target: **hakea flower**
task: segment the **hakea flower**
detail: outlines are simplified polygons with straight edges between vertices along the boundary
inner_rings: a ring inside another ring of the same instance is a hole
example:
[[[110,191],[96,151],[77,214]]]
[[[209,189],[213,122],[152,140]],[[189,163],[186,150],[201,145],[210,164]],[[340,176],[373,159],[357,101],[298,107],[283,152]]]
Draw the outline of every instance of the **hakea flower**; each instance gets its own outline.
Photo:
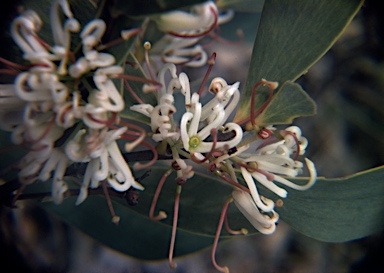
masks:
[[[225,119],[226,113],[220,102],[211,109],[211,114],[212,120],[205,126],[199,130],[199,126],[202,121],[202,105],[199,101],[199,94],[193,93],[191,101],[191,110],[183,115],[180,124],[180,129],[181,139],[183,143],[184,149],[190,152],[205,153],[212,150],[213,142],[208,142],[204,141],[211,133],[211,129],[215,129],[220,128]],[[227,123],[222,130],[224,133],[234,131],[236,135],[233,139],[226,141],[219,141],[215,144],[217,149],[226,147],[231,148],[239,144],[242,139],[243,132],[241,127],[235,123]]]
[[[240,154],[241,162],[236,162],[240,168],[243,177],[247,184],[253,199],[258,208],[265,212],[269,212],[273,210],[274,206],[274,202],[267,198],[260,196],[254,181],[255,180],[282,198],[286,198],[287,194],[286,190],[276,185],[274,181],[292,188],[296,190],[306,190],[313,186],[317,177],[315,166],[309,159],[304,158],[309,171],[310,178],[307,184],[303,185],[298,185],[281,176],[294,177],[302,173],[303,164],[300,162],[291,158],[292,154],[303,154],[308,143],[306,139],[301,136],[301,130],[295,126],[291,126],[282,131],[283,140],[278,141],[268,144],[269,139],[260,145],[252,155]]]
[[[76,205],[81,204],[86,198],[88,194],[88,187],[97,188],[101,181],[107,180],[111,187],[118,191],[127,191],[131,186],[137,189],[143,190],[145,188],[137,182],[136,182],[128,165],[124,159],[116,142],[116,141],[127,129],[126,127],[122,127],[116,130],[91,130],[87,136],[84,129],[79,131],[75,137],[66,145],[65,152],[69,159],[75,162],[88,162],[88,165],[84,175],[83,181],[78,198],[77,197]]]
[[[227,22],[231,20],[234,13],[230,10],[224,14],[219,14],[216,4],[211,1],[196,5],[192,8],[190,13],[183,11],[174,11],[155,16],[152,19],[156,22],[159,29],[167,34],[153,46],[153,52],[161,52],[161,57],[164,63],[184,64],[191,67],[200,67],[206,64],[208,57],[206,52],[202,46],[198,44],[201,39],[210,33],[219,25]]]
[[[135,181],[129,168],[125,162],[115,141],[128,129],[124,128],[107,132],[107,127],[111,127],[113,123],[119,120],[117,115],[124,109],[125,103],[120,93],[111,79],[123,74],[123,67],[114,66],[115,58],[110,54],[99,52],[101,39],[106,29],[106,23],[99,19],[92,20],[83,29],[80,34],[84,56],[76,60],[70,49],[72,33],[79,32],[81,27],[78,21],[74,18],[67,0],[53,0],[49,16],[54,45],[48,45],[37,35],[42,25],[42,21],[36,12],[28,10],[21,13],[13,22],[11,28],[11,35],[23,53],[23,58],[30,62],[29,66],[18,65],[1,58],[0,61],[10,68],[5,70],[6,74],[17,75],[13,85],[0,85],[0,104],[4,105],[0,110],[0,124],[1,128],[11,131],[11,139],[14,144],[26,147],[30,151],[17,163],[20,168],[19,179],[26,185],[38,179],[46,181],[51,175],[54,170],[52,193],[55,203],[60,203],[67,188],[62,178],[69,161],[89,161],[84,185],[88,183],[92,175],[92,186],[96,188],[101,180],[107,180],[115,190],[124,191],[133,186],[139,189],[144,188]],[[88,128],[89,134],[85,137],[79,136],[76,140],[83,143],[84,147],[78,150],[74,145],[75,140],[70,141],[65,153],[54,147],[55,142],[63,135],[65,129],[72,127],[81,120]],[[85,106],[79,90],[70,90],[69,85],[61,81],[62,76],[70,77],[69,81],[73,81],[92,70],[95,88],[86,99]],[[132,149],[144,140],[145,132],[133,132],[139,138],[131,137],[134,141],[127,145],[127,149]],[[138,29],[130,31],[121,31],[122,39],[128,39],[138,33]],[[86,191],[83,186],[77,203],[82,202],[86,196]]]
[[[212,0],[204,3],[193,6],[190,13],[182,11],[173,11],[156,16],[152,18],[156,23],[160,30],[171,34],[177,36],[187,33],[191,33],[192,32],[197,35],[213,30],[217,23],[218,17],[218,12],[217,7]]]
[[[291,126],[279,132],[281,136],[282,140],[277,139],[273,134],[274,128],[272,127],[264,128],[258,132],[258,138],[254,142],[257,146],[256,151],[251,154],[244,153],[253,145],[246,144],[237,148],[233,154],[225,154],[216,158],[214,162],[214,167],[219,168],[221,164],[225,165],[229,176],[224,175],[216,168],[216,174],[220,175],[223,179],[236,187],[223,207],[212,250],[211,256],[212,262],[216,269],[223,272],[229,272],[228,267],[219,266],[216,262],[215,253],[224,220],[226,216],[229,203],[234,202],[236,206],[247,219],[260,233],[267,234],[272,234],[275,230],[279,216],[274,210],[275,206],[281,206],[281,200],[275,203],[270,199],[259,194],[254,179],[259,182],[274,193],[283,198],[287,197],[286,190],[276,185],[274,181],[280,183],[297,190],[306,190],[313,186],[317,177],[315,166],[309,159],[305,158],[306,163],[309,170],[310,178],[306,185],[298,185],[281,176],[295,177],[301,173],[303,164],[295,159],[299,155],[303,155],[308,142],[305,138],[301,136],[301,130],[295,126]],[[239,167],[242,175],[248,187],[245,187],[238,183],[234,168]],[[232,230],[227,227],[228,232],[235,234]],[[236,234],[243,233],[243,231],[237,232]]]

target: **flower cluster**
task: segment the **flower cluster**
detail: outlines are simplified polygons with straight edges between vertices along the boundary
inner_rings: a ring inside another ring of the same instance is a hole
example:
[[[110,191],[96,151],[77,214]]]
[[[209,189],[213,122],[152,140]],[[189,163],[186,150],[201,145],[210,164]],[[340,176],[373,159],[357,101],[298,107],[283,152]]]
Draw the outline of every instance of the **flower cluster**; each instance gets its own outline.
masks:
[[[215,4],[210,1],[193,7],[191,13],[176,11],[152,17],[161,31],[165,32],[165,37],[152,47],[149,42],[144,43],[146,64],[151,79],[131,77],[123,74],[124,68],[118,65],[113,55],[100,51],[100,44],[107,27],[102,19],[93,19],[81,29],[80,23],[75,19],[66,0],[54,0],[50,13],[54,45],[48,45],[38,35],[42,22],[35,12],[28,10],[20,14],[12,23],[11,33],[14,40],[23,52],[23,58],[31,64],[25,67],[4,61],[8,66],[23,70],[16,74],[14,83],[0,85],[0,125],[3,130],[11,131],[12,143],[28,148],[28,152],[19,162],[19,179],[25,186],[37,180],[48,181],[53,171],[52,196],[55,203],[61,203],[68,188],[64,180],[65,170],[71,163],[80,162],[87,164],[76,204],[81,204],[87,197],[89,188],[106,187],[106,182],[114,190],[124,192],[132,187],[144,191],[143,186],[137,182],[116,141],[121,138],[131,141],[125,147],[128,152],[140,144],[150,148],[154,158],[146,164],[136,163],[133,170],[153,165],[158,157],[158,151],[149,143],[155,142],[171,151],[172,164],[160,180],[148,216],[155,221],[168,217],[162,210],[154,217],[156,204],[164,182],[173,171],[177,173],[175,206],[169,257],[170,267],[176,267],[172,260],[177,227],[178,211],[181,189],[199,168],[203,168],[233,186],[233,192],[224,205],[216,235],[212,254],[214,267],[222,271],[229,270],[216,264],[214,253],[229,204],[233,201],[239,210],[260,233],[269,234],[274,233],[279,216],[275,209],[276,205],[273,200],[259,194],[259,183],[282,199],[287,197],[287,191],[278,184],[297,190],[307,190],[315,183],[317,174],[314,165],[308,158],[304,159],[310,175],[308,184],[298,185],[287,179],[301,175],[304,164],[297,158],[304,154],[308,141],[303,137],[299,128],[294,126],[279,130],[272,125],[260,129],[255,122],[257,115],[263,112],[279,84],[263,80],[255,84],[254,91],[260,86],[269,86],[270,96],[260,109],[255,111],[255,92],[252,93],[250,117],[237,123],[230,120],[240,101],[240,82],[229,83],[219,76],[211,80],[208,88],[209,98],[202,99],[203,90],[215,60],[215,53],[209,58],[201,45],[197,44],[202,38],[212,34],[216,27],[232,18],[234,12],[220,14]],[[129,107],[114,83],[115,78],[123,78],[129,91],[138,103],[128,108],[150,119],[150,133],[136,124],[122,121],[119,113]],[[209,68],[197,92],[193,92],[188,74],[178,71],[176,64],[198,67],[208,64]],[[126,79],[134,79],[145,83],[142,91],[153,91],[156,96],[156,104],[145,103],[130,86]],[[155,74],[152,70],[149,59],[149,50],[156,51],[156,47],[161,49],[165,64]],[[70,50],[71,34],[79,32],[82,47],[78,57]],[[122,31],[122,39],[127,39],[139,32],[136,30]],[[79,87],[82,80],[92,87],[84,91]],[[56,148],[56,142],[65,137],[65,145]],[[73,131],[69,137],[63,133],[70,127]],[[227,226],[228,233],[239,234]],[[176,104],[178,95],[184,103]],[[115,222],[119,221],[110,207]],[[150,142],[144,140],[147,136],[151,137]]]
[[[23,52],[23,58],[29,62],[30,66],[24,68],[22,72],[18,73],[13,84],[0,85],[2,105],[7,106],[1,108],[0,123],[2,129],[10,131],[13,143],[27,148],[29,152],[19,161],[19,180],[27,185],[38,179],[44,181],[50,178],[54,170],[52,194],[55,203],[60,203],[68,187],[63,178],[67,166],[72,162],[89,162],[87,168],[77,203],[78,205],[86,198],[88,186],[92,180],[91,187],[98,187],[100,181],[107,180],[115,190],[124,191],[132,186],[142,190],[143,186],[136,182],[115,141],[128,129],[124,127],[113,130],[108,129],[118,118],[117,114],[124,109],[125,105],[123,98],[112,80],[115,76],[123,73],[123,68],[115,64],[115,56],[96,50],[107,27],[102,19],[94,19],[81,29],[80,23],[74,18],[67,1],[54,0],[49,14],[55,46],[48,45],[37,35],[42,25],[42,21],[34,11],[28,10],[21,13],[12,23],[11,32],[13,39]],[[95,87],[83,98],[78,87],[78,79],[92,71],[92,80]],[[71,33],[80,32],[83,56],[76,59],[70,49]],[[55,142],[63,136],[65,130],[80,124],[79,129],[74,138],[67,141],[65,148],[55,147]],[[66,18],[65,22],[61,22],[62,13]]]

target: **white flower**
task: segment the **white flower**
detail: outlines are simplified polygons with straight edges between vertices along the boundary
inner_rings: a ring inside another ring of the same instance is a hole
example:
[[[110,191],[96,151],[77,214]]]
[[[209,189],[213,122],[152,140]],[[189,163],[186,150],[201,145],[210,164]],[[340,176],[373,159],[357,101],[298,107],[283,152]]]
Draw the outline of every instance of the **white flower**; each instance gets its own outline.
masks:
[[[192,95],[191,104],[192,104],[190,112],[186,112],[182,117],[180,124],[180,129],[181,139],[183,143],[184,149],[191,152],[204,153],[211,151],[214,142],[207,142],[203,141],[211,134],[211,129],[221,129],[224,133],[232,131],[235,131],[236,136],[232,139],[227,141],[218,141],[216,144],[216,148],[220,148],[227,147],[231,148],[237,145],[241,141],[243,133],[241,127],[235,123],[227,123],[222,129],[221,126],[226,114],[224,108],[219,104],[213,108],[211,114],[212,120],[205,126],[199,130],[199,126],[201,121],[202,111],[202,106],[199,101],[199,95],[195,93]]]
[[[201,4],[193,6],[191,13],[186,12],[182,11],[174,11],[166,13],[153,17],[154,21],[156,22],[159,29],[165,32],[173,34],[180,34],[191,33],[198,34],[206,31],[213,28],[217,23],[218,17],[218,11],[216,5],[212,1],[208,1],[208,2]]]
[[[208,57],[202,45],[197,44],[200,40],[211,32],[220,24],[226,23],[233,18],[234,12],[230,10],[224,14],[219,15],[216,3],[209,1],[204,3],[193,6],[190,13],[183,11],[174,11],[151,17],[157,24],[159,29],[167,33],[164,37],[157,42],[152,49],[152,54],[160,54],[163,62],[167,63],[182,64],[191,67],[200,67],[206,64]]]
[[[248,193],[238,190],[233,190],[232,195],[234,202],[237,207],[253,226],[259,231],[264,234],[270,234],[274,232],[276,227],[276,223],[279,218],[278,214],[272,210],[267,214],[260,212],[259,208],[255,204],[252,198]],[[272,214],[272,216],[269,215]]]
[[[307,144],[307,140],[301,136],[301,130],[297,127],[293,126],[284,130],[284,139],[271,144],[268,144],[256,150],[254,154],[249,156],[245,154],[241,155],[242,161],[246,164],[240,164],[240,169],[244,179],[248,186],[254,201],[259,208],[264,211],[269,211],[273,210],[274,204],[272,200],[266,198],[262,201],[255,185],[254,179],[279,196],[283,198],[287,197],[286,190],[276,185],[274,181],[287,186],[296,190],[306,190],[313,186],[316,180],[317,175],[314,163],[305,157],[305,161],[309,171],[310,178],[306,185],[298,185],[281,176],[295,177],[301,173],[303,165],[301,162],[294,160],[290,157],[294,152],[304,153]]]
[[[80,130],[73,140],[69,141],[66,146],[65,151],[69,159],[76,162],[88,162],[88,166],[84,175],[83,182],[76,204],[80,204],[86,199],[88,192],[88,188],[91,184],[92,189],[98,187],[100,181],[107,180],[111,187],[118,191],[127,191],[131,186],[137,189],[143,190],[145,188],[137,182],[135,180],[128,165],[124,159],[116,142],[116,139],[127,130],[126,126],[119,129],[108,131],[93,131],[87,136],[85,136],[85,130]]]

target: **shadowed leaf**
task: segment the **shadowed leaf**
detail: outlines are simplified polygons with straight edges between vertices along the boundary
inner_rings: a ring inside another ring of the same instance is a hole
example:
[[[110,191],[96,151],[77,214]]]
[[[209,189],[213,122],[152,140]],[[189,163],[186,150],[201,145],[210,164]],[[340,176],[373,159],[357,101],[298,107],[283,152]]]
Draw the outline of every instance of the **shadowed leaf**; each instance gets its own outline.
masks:
[[[363,1],[357,0],[340,0],[336,1],[324,0],[309,1],[301,0],[288,0],[284,1],[274,0],[265,1],[265,2],[255,42],[246,84],[243,90],[239,107],[240,111],[236,115],[237,120],[245,119],[248,115],[250,106],[249,101],[252,91],[252,86],[263,78],[272,81],[276,81],[281,84],[288,80],[294,81],[303,74],[321,57],[325,54],[334,43],[352,19],[361,6]],[[256,98],[256,110],[264,101],[263,96]]]
[[[298,117],[316,115],[316,104],[301,87],[299,84],[294,83],[287,81],[283,85],[276,94],[275,94],[270,103],[267,107],[256,119],[256,124],[259,126],[264,126],[274,124],[288,124],[292,123],[293,119]]]

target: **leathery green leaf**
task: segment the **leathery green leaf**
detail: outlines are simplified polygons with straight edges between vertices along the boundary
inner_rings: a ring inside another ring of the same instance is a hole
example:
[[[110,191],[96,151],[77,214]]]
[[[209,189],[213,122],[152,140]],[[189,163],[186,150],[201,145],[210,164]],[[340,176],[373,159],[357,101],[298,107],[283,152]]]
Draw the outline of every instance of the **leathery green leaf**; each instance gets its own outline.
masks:
[[[338,38],[362,5],[363,1],[359,0],[340,0],[336,1],[326,0],[307,1],[303,0],[288,0],[284,1],[274,0],[265,1],[254,46],[246,83],[242,93],[239,109],[235,119],[242,120],[248,116],[250,106],[249,101],[252,91],[252,86],[263,78],[269,81],[276,81],[281,84],[288,80],[295,80],[302,75],[321,57],[325,54]],[[257,109],[264,102],[261,96],[261,100],[257,98],[255,104]]]
[[[263,126],[273,124],[288,124],[292,123],[293,119],[297,117],[316,115],[316,104],[301,87],[299,84],[293,83],[287,80],[279,90],[274,96],[269,104],[265,110],[257,117],[255,121],[258,126]]]
[[[58,216],[72,226],[76,227],[89,236],[101,243],[116,250],[133,257],[144,260],[158,260],[167,259],[172,228],[168,225],[152,221],[147,217],[141,214],[135,212],[118,202],[113,202],[114,209],[117,215],[121,217],[119,224],[115,225],[112,221],[105,198],[102,196],[89,196],[85,202],[77,207],[74,204],[77,197],[71,197],[67,199],[60,205],[56,205],[50,202],[44,203],[40,203],[42,207]],[[186,231],[178,230],[175,248],[175,257],[195,252],[207,247],[213,243],[213,238],[188,232]]]
[[[303,192],[288,189],[288,196],[284,201],[284,205],[277,210],[283,220],[296,230],[305,235],[322,241],[331,242],[344,242],[364,237],[370,235],[383,229],[384,225],[383,217],[384,213],[384,166],[361,172],[345,178],[331,179],[319,178],[313,188]]]

